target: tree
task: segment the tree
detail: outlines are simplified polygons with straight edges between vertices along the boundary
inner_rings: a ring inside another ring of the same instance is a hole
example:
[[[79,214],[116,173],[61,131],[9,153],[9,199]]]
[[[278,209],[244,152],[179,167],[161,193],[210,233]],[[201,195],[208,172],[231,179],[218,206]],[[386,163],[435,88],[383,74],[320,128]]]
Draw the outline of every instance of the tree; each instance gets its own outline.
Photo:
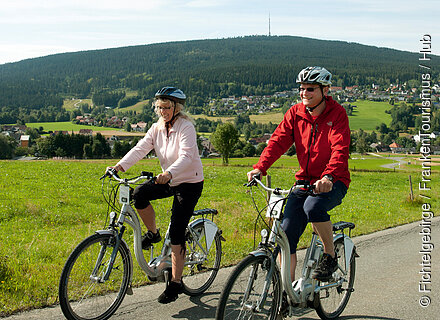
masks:
[[[243,149],[244,156],[249,157],[251,157],[255,155],[256,149],[252,144],[249,143],[245,145]]]
[[[266,148],[267,144],[263,142],[261,144],[260,142],[257,146],[256,151],[256,155],[261,155],[262,151]]]
[[[93,158],[93,154],[92,147],[90,144],[84,144],[83,149],[83,158],[88,159]]]
[[[14,155],[14,144],[13,139],[11,139],[3,135],[0,135],[0,159],[11,159]]]
[[[218,126],[217,127],[216,131],[212,134],[211,139],[212,144],[213,144],[217,151],[221,153],[223,160],[223,164],[228,164],[230,155],[232,152],[236,143],[238,142],[239,136],[237,129],[230,123],[226,123]]]

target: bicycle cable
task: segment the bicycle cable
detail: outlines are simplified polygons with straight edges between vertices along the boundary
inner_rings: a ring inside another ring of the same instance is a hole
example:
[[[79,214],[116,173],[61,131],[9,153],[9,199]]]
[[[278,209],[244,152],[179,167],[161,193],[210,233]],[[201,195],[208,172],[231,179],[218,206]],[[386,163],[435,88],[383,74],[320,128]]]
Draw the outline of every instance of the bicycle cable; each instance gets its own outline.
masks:
[[[258,189],[263,195],[265,199],[266,203],[266,205],[260,210],[258,207],[257,203],[256,203],[254,195],[252,191],[252,187],[251,185],[250,190],[251,198],[253,202],[253,204],[257,212],[257,216],[255,220],[254,229],[254,242],[253,246],[255,250],[257,227],[257,225],[259,220],[259,218],[270,231],[271,227],[267,221],[264,218],[262,214],[263,211],[267,210],[267,209],[271,203],[269,203],[269,201],[263,191],[259,188]],[[286,197],[277,200],[273,203],[272,210],[276,205],[278,202],[282,201],[286,201],[290,195],[292,191],[293,187],[292,187]]]

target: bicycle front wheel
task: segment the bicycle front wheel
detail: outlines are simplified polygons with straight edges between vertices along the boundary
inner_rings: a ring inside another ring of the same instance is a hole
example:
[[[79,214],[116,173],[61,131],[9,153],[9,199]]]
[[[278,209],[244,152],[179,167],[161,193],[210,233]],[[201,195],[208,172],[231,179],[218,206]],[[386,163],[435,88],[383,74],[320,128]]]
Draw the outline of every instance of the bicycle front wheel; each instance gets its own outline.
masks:
[[[227,281],[226,285],[219,299],[216,315],[216,320],[231,319],[276,319],[279,307],[281,292],[281,286],[280,277],[278,269],[274,270],[271,277],[269,277],[269,271],[271,263],[267,256],[257,256],[249,255],[237,265]]]
[[[347,269],[345,266],[345,249],[344,240],[341,238],[336,240],[334,244],[336,254],[338,258],[338,269],[336,272],[335,280],[344,279],[344,280],[340,286],[328,288],[320,291],[319,296],[319,304],[316,311],[320,318],[324,320],[337,318],[342,313],[346,306],[350,297],[353,287],[355,276],[355,258],[353,253],[352,257]],[[321,283],[324,285],[328,283]]]
[[[201,294],[207,290],[213,282],[218,272],[220,265],[222,252],[220,235],[217,231],[211,243],[209,237],[206,236],[204,221],[202,221],[191,228],[191,232],[187,231],[187,235],[185,265],[183,272],[183,279],[184,293],[191,296],[196,296]]]
[[[68,259],[65,265],[61,275],[59,287],[59,299],[61,308],[66,318],[70,320],[83,320],[87,319],[100,320],[108,319],[119,307],[123,300],[130,282],[132,268],[131,263],[130,253],[127,247],[121,244],[116,255],[108,280],[104,280],[104,276],[109,268],[109,265],[116,240],[113,235],[105,234],[94,234],[83,241],[76,247]]]

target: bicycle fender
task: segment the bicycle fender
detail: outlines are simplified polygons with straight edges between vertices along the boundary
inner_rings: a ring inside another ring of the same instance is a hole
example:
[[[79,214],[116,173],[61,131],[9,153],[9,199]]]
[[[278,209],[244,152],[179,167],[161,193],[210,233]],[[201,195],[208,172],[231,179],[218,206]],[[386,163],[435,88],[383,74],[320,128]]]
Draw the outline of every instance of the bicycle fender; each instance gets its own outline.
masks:
[[[263,256],[270,257],[269,253],[267,251],[259,249],[256,250],[251,252],[250,251],[249,255],[252,255],[256,257],[261,256]]]
[[[212,221],[208,219],[204,219],[200,218],[201,219],[197,219],[190,223],[189,227],[194,228],[198,223],[203,223],[205,231],[207,249],[209,250],[212,244],[219,229],[216,224]]]
[[[334,236],[334,242],[340,238],[344,237],[343,238],[344,242],[345,254],[345,266],[347,270],[349,266],[351,261],[355,246],[351,238],[344,234],[336,234],[338,235]]]
[[[115,236],[118,234],[113,230],[107,229],[105,230],[100,230],[96,231],[97,234],[104,235],[111,235]]]

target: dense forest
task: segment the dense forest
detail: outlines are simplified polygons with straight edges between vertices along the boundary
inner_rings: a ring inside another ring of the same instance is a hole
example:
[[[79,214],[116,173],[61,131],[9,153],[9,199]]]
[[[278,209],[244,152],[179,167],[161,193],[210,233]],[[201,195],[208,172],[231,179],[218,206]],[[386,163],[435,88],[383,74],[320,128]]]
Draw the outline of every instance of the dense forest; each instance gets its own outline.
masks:
[[[297,73],[306,65],[323,65],[334,74],[334,85],[339,86],[399,83],[419,78],[418,54],[395,50],[339,41],[331,41],[289,36],[250,36],[235,38],[176,42],[59,54],[0,65],[0,107],[3,113],[10,113],[18,108],[27,109],[61,108],[64,98],[97,98],[115,108],[121,100],[126,105],[132,102],[125,95],[126,90],[135,91],[139,100],[151,97],[158,88],[172,84],[180,87],[190,96],[189,105],[196,106],[203,104],[209,97],[217,98],[233,95],[254,95],[271,94],[277,91],[288,90],[294,87]],[[431,65],[440,65],[440,57],[432,56]],[[434,79],[438,79],[438,73],[432,75]]]

